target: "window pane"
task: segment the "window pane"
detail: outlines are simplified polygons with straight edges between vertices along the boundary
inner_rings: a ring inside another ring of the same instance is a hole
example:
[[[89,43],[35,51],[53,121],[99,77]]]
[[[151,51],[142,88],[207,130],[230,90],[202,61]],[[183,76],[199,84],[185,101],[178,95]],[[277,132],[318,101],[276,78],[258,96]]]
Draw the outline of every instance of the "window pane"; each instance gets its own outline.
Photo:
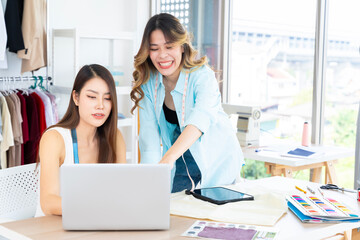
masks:
[[[208,56],[209,64],[217,73],[218,80],[222,79],[221,75],[222,71],[221,58],[221,24],[221,10],[222,4],[221,0],[161,0],[160,7],[161,12],[169,13],[177,17],[186,28],[192,36],[192,43],[195,49],[199,52],[198,56]]]
[[[281,0],[234,0],[232,9],[233,13],[232,26],[232,47],[230,55],[230,65],[229,100],[230,104],[247,105],[256,105],[262,107],[261,128],[263,132],[270,132],[274,137],[289,138],[301,142],[301,134],[304,121],[310,121],[312,112],[312,96],[315,37],[316,9],[316,1],[310,0],[299,0],[295,1]]]
[[[328,30],[327,53],[326,84],[326,95],[324,137],[324,143],[331,145],[339,145],[353,148],[355,146],[356,124],[360,98],[360,57],[359,53],[360,39],[360,31],[358,31],[358,24],[360,21],[360,16],[358,12],[360,8],[360,2],[357,0],[348,0],[345,5],[342,0],[333,0],[329,2],[329,19]],[[353,188],[354,164],[354,158],[341,159],[336,166],[340,186],[344,186],[349,188]]]

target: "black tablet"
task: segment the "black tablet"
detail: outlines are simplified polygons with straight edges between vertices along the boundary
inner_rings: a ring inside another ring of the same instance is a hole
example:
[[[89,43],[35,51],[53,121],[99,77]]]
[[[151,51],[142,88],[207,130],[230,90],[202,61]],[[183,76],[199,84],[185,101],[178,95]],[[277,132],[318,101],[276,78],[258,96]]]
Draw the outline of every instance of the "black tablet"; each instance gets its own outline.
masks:
[[[191,194],[195,197],[202,200],[211,202],[219,205],[227,203],[232,202],[247,200],[254,200],[253,196],[248,194],[236,191],[221,187],[214,187],[212,188],[206,188],[196,189],[193,191],[186,190],[186,194]]]

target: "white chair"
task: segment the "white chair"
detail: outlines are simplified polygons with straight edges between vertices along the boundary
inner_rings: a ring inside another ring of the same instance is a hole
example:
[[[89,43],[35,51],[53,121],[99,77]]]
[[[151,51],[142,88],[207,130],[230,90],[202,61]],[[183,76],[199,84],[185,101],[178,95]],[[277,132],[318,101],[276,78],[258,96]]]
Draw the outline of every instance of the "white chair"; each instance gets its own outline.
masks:
[[[36,211],[38,195],[39,177],[39,168],[41,167],[36,168],[36,163],[0,170],[0,222],[24,219],[34,217]]]

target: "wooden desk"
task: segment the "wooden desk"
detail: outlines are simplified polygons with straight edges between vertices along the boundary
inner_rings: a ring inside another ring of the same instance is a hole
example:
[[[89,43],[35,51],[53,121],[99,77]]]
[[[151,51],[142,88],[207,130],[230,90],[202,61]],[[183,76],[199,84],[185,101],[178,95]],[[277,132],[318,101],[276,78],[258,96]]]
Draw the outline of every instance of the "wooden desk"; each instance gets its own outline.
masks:
[[[36,240],[61,239],[131,239],[185,239],[187,238],[180,236],[197,220],[185,217],[171,216],[171,220],[170,230],[164,231],[69,231],[63,231],[61,217],[53,216],[43,217],[1,224],[2,226]],[[295,215],[288,210],[286,214],[276,223],[274,227],[280,229],[279,240],[312,239],[322,239],[349,230],[360,227],[360,222],[331,224],[304,224],[300,222]],[[276,193],[286,194],[290,192],[294,192],[294,185],[305,186],[309,184],[315,188],[320,184],[288,178],[278,177],[272,177],[263,179],[249,181],[249,180],[239,183],[251,187],[260,184],[270,191]],[[326,196],[333,197],[350,207],[355,211],[360,212],[360,206],[356,199],[356,194],[346,193],[345,194],[332,191],[326,191]]]
[[[334,164],[336,164],[338,159],[354,156],[355,149],[336,147],[312,146],[311,149],[316,149],[320,152],[324,152],[324,154],[316,158],[312,159],[307,159],[287,157],[280,156],[280,151],[267,151],[273,149],[270,144],[269,147],[259,152],[255,152],[255,148],[242,148],[245,159],[246,158],[255,160],[265,162],[265,166],[268,174],[271,174],[271,176],[278,176],[293,177],[293,171],[297,171],[307,169],[314,169],[313,174],[310,180],[313,182],[320,182],[321,174],[322,167],[325,167],[325,183],[337,183],[337,178],[335,170]],[[292,149],[296,148],[296,146],[286,146],[285,149]],[[277,145],[276,149],[280,147]]]

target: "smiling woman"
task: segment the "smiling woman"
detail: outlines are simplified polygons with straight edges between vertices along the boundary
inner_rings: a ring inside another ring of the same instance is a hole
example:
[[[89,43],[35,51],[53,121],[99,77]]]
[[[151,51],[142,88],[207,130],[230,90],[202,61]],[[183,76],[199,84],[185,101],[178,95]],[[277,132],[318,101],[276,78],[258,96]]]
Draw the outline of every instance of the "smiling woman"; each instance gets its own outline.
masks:
[[[39,154],[40,170],[40,196],[41,208],[39,203],[36,215],[53,214],[58,215],[62,214],[59,177],[59,167],[64,164],[85,163],[126,163],[126,154],[125,143],[121,133],[117,128],[117,101],[114,81],[110,72],[105,68],[99,65],[94,64],[82,67],[76,77],[75,80],[67,111],[62,119],[55,125],[50,127],[43,135],[40,142]]]
[[[181,68],[179,67],[181,63],[182,57],[182,53],[185,51],[181,45],[171,42],[167,42],[164,35],[162,31],[158,29],[152,32],[150,36],[150,59],[154,65],[164,77],[168,81],[176,83]],[[173,88],[176,86],[173,84]]]
[[[152,16],[146,25],[140,49],[135,57],[134,86],[130,95],[135,104],[134,109],[139,106],[140,126],[140,136],[139,143],[141,154],[141,163],[156,163],[169,164],[173,167],[172,174],[172,192],[178,192],[187,189],[194,189],[195,185],[199,184],[203,187],[210,187],[229,184],[233,183],[240,173],[241,166],[244,162],[242,153],[239,144],[228,117],[224,112],[221,105],[221,98],[218,85],[214,73],[206,64],[208,58],[204,57],[196,59],[197,52],[191,45],[189,35],[178,19],[169,14],[164,13]]]

